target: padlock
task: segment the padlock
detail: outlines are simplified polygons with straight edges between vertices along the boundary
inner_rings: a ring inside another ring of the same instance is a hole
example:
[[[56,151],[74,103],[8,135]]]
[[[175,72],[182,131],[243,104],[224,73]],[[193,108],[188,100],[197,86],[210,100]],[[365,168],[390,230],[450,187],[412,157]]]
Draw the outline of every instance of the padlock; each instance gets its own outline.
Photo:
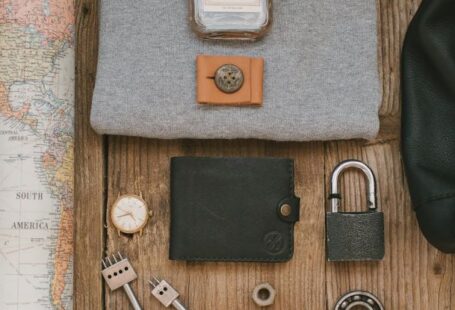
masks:
[[[355,160],[349,160],[340,163],[334,170],[331,177],[331,193],[329,197],[331,200],[331,212],[326,212],[326,252],[328,261],[362,261],[381,260],[384,256],[384,213],[377,211],[376,184],[375,177],[371,169],[365,163]],[[337,212],[340,206],[341,196],[339,189],[339,182],[340,176],[347,168],[355,168],[359,169],[366,175],[368,183],[367,190],[367,196],[368,210],[363,212]]]

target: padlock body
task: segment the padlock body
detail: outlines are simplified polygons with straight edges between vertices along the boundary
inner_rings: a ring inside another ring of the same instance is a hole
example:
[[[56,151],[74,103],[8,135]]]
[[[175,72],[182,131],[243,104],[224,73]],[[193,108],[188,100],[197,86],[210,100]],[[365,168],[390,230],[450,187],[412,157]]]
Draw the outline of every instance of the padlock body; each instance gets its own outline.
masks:
[[[327,259],[330,261],[358,261],[381,260],[384,256],[384,216],[382,212],[369,211],[367,212],[353,213],[349,212],[331,213],[326,213],[326,247]]]

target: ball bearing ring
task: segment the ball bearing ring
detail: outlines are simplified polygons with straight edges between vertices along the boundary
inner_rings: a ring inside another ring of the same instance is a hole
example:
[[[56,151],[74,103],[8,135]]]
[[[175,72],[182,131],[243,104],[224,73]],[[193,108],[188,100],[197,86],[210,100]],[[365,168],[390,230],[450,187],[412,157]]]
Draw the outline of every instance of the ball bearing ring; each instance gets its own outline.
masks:
[[[348,310],[353,309],[356,307],[362,307],[369,310],[385,310],[378,298],[370,293],[362,291],[353,291],[342,296],[339,300],[335,306],[334,310]]]

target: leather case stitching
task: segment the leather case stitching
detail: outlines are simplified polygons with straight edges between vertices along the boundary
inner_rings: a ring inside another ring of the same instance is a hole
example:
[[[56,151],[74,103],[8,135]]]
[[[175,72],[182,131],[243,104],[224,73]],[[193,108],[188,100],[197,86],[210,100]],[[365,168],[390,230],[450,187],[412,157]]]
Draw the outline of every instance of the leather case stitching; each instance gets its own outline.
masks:
[[[289,159],[289,172],[288,170],[290,183],[289,186],[289,196],[294,195],[294,168],[293,161]],[[292,256],[294,250],[293,245],[294,247],[293,232],[293,224],[289,223],[289,240],[290,244],[289,245],[289,249],[287,258],[290,259]]]
[[[260,257],[256,258],[243,257],[239,258],[225,257],[188,257],[184,256],[186,257],[180,257],[178,258],[182,260],[197,261],[205,261],[209,260],[216,261],[245,261],[250,262],[255,261],[262,262],[271,261],[284,262],[290,259],[288,258],[290,257],[278,258],[264,258]]]

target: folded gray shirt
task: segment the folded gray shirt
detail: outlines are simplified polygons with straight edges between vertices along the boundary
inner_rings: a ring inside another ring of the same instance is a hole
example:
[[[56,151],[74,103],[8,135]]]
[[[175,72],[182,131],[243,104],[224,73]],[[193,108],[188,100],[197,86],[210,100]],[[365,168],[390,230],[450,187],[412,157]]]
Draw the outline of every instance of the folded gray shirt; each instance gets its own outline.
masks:
[[[192,32],[188,20],[188,4],[186,0],[101,0],[99,61],[91,115],[92,126],[98,133],[163,138],[252,138],[293,141],[362,138],[370,139],[376,136],[379,127],[378,112],[380,97],[377,58],[376,0],[273,0],[273,23],[268,34],[260,41],[252,43],[202,41]],[[195,59],[197,54],[258,56],[265,58],[264,101],[262,108],[197,105],[196,100]]]

